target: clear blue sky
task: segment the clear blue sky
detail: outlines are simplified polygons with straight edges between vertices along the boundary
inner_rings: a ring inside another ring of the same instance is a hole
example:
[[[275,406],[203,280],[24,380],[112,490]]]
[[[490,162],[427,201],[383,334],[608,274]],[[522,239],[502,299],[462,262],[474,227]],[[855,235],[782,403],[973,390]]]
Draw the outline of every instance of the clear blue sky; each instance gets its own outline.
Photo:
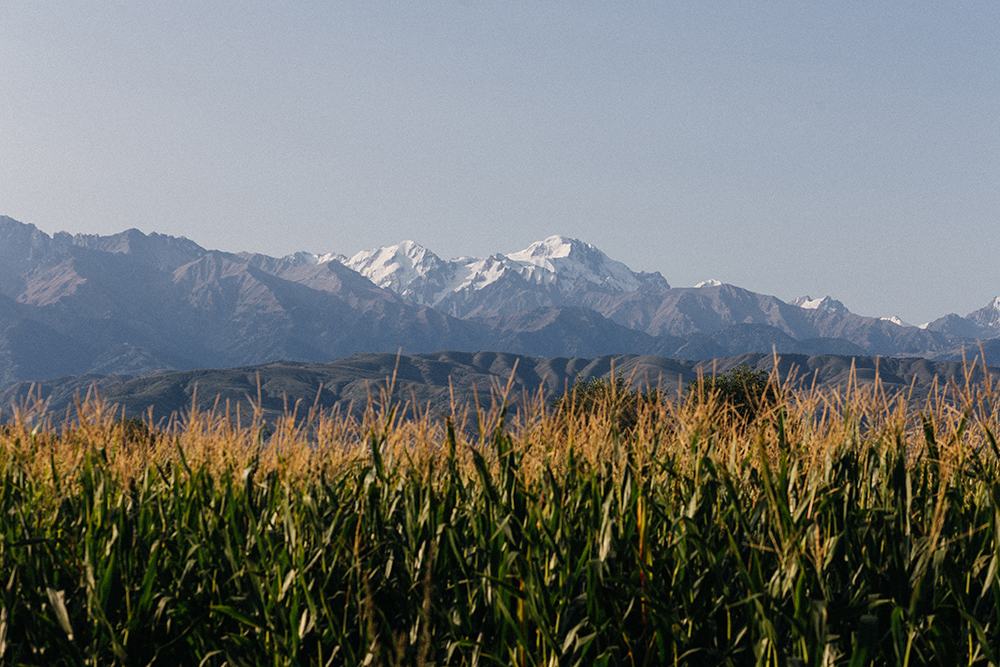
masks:
[[[648,2],[567,0],[366,2],[291,0],[281,2],[171,1],[46,3],[0,0],[0,212],[46,230],[110,234],[130,227],[188,237],[207,247],[282,255],[298,250],[349,253],[410,238],[446,257],[514,251],[556,232],[588,241],[635,269],[658,270],[676,287],[712,277],[785,299],[830,294],[860,314],[900,317],[917,324],[954,311],[964,315],[999,294],[1000,202],[1000,2]]]

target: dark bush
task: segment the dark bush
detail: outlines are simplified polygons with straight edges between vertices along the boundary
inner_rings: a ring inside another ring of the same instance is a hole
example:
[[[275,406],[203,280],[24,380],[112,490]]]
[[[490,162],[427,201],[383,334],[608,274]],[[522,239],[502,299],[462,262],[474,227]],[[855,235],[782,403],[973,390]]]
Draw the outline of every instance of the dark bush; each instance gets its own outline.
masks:
[[[145,446],[153,443],[157,435],[156,429],[151,429],[144,420],[133,417],[131,418],[123,418],[116,420],[115,427],[120,429],[122,444],[128,446]]]
[[[766,371],[743,364],[722,374],[703,378],[686,386],[687,400],[697,402],[714,393],[718,394],[719,401],[724,404],[742,418],[752,421],[765,408],[776,403],[778,397],[776,387],[770,380],[769,375]]]
[[[630,434],[637,424],[642,404],[657,403],[662,401],[660,393],[656,388],[645,392],[630,389],[628,381],[620,373],[612,377],[597,377],[586,380],[578,376],[573,386],[566,393],[550,401],[550,407],[576,416],[583,415],[593,415],[603,409],[611,419],[620,434]]]

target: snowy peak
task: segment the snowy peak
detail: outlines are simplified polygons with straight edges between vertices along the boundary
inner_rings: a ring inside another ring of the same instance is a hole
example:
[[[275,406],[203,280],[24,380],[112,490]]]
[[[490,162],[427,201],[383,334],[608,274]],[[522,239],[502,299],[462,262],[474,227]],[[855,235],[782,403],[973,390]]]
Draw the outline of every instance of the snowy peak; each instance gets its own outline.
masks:
[[[498,283],[550,287],[566,292],[583,287],[594,286],[615,292],[629,292],[641,289],[669,289],[669,285],[659,273],[635,273],[622,263],[611,259],[593,245],[563,236],[551,236],[520,251],[507,254],[495,254],[485,258],[463,257],[445,261],[423,246],[411,241],[360,252],[349,259],[330,256],[363,275],[379,286],[419,304],[437,306],[447,299],[469,294]]]
[[[640,278],[623,263],[613,260],[593,245],[576,239],[555,235],[542,241],[534,243],[524,250],[508,254],[506,258],[515,265],[517,271],[527,280],[543,284],[553,282],[562,290],[572,289],[572,282],[582,279],[592,284],[605,286],[620,292],[637,291],[642,285]],[[670,287],[663,281],[665,289]]]
[[[982,308],[971,313],[966,318],[980,326],[992,328],[1000,328],[1000,296],[993,299],[993,301]]]
[[[818,299],[814,299],[808,296],[799,297],[789,302],[791,305],[810,310],[820,310],[831,313],[844,314],[850,312],[843,303],[828,296]]]
[[[359,252],[343,263],[368,278],[378,286],[395,292],[406,298],[414,283],[424,283],[429,278],[436,278],[435,274],[447,269],[445,262],[428,249],[410,240],[405,240],[398,244]]]
[[[441,262],[440,258],[423,246],[411,240],[405,240],[395,245],[386,246],[359,252],[349,259],[348,263],[356,266],[365,268],[377,266],[386,267],[392,267],[394,271],[406,271],[413,270],[419,273],[426,272],[429,266]]]
[[[603,256],[593,245],[574,239],[558,235],[553,235],[542,241],[533,243],[524,250],[506,255],[509,258],[515,261],[526,262],[553,268],[550,260],[567,258],[574,253],[578,256],[582,253],[595,252]]]
[[[693,287],[697,289],[708,287],[717,287],[722,286],[723,283],[721,281],[714,279],[710,279],[699,282]]]
[[[1000,297],[996,297],[985,306],[963,317],[953,313],[937,319],[921,327],[933,331],[981,340],[995,338],[1000,336]]]
[[[450,287],[452,292],[471,290],[480,290],[500,280],[505,276],[511,273],[516,273],[505,255],[496,254],[483,259],[465,257],[460,259],[452,260],[457,278]],[[439,298],[444,298],[447,294],[441,293]]]
[[[318,265],[336,261],[342,264],[346,264],[349,259],[338,253],[333,253],[317,254],[300,251],[280,258],[291,265]]]
[[[842,302],[829,296],[818,299],[814,299],[808,296],[799,297],[789,302],[791,305],[810,310],[817,310],[837,314],[848,314],[850,312]],[[904,321],[896,315],[891,317],[879,317],[878,320],[887,322],[902,327],[912,327],[913,325]]]
[[[894,316],[890,317],[883,317],[877,318],[881,321],[889,322],[898,326],[905,327],[910,327],[915,326],[900,319],[898,316]],[[926,328],[927,324],[922,326],[917,328]]]

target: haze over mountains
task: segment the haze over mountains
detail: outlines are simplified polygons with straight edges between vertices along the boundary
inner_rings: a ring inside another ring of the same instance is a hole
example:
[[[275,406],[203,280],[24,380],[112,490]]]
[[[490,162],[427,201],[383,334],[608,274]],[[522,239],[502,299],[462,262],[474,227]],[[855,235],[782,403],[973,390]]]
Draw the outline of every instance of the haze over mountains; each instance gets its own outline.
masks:
[[[660,273],[637,273],[583,241],[554,236],[513,254],[446,260],[410,241],[353,255],[299,253],[283,258],[208,250],[187,239],[130,230],[111,236],[48,234],[7,217],[0,217],[0,385],[87,373],[140,375],[154,370],[244,366],[282,359],[321,363],[360,352],[423,353],[446,349],[471,352],[486,350],[544,357],[594,357],[623,353],[693,360],[756,353],[918,356],[940,360],[960,360],[963,346],[977,351],[981,339],[991,364],[1000,358],[1000,298],[964,317],[952,313],[921,327],[902,326],[889,320],[855,315],[835,299],[802,299],[789,303],[731,285],[710,282],[696,288],[672,288]]]

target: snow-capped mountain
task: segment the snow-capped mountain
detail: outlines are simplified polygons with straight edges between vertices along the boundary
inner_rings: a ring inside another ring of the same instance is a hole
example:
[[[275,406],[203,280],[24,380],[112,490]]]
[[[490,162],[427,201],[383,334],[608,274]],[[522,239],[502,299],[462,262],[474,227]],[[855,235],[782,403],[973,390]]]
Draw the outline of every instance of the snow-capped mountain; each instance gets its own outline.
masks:
[[[837,300],[802,298],[795,307],[775,297],[708,280],[698,288],[671,288],[660,274],[636,273],[591,245],[564,237],[552,237],[518,252],[444,260],[416,243],[406,242],[353,255],[298,253],[282,257],[208,250],[186,239],[128,230],[111,236],[46,234],[31,226],[0,216],[0,384],[86,373],[143,373],[156,369],[246,365],[276,359],[319,361],[364,351],[489,350],[550,356],[592,356],[621,353],[700,359],[754,352],[772,353],[907,356],[956,360],[978,340],[997,343],[986,354],[1000,356],[1000,298],[965,318],[953,314],[919,329],[852,314]]]
[[[838,314],[847,314],[851,312],[842,302],[829,296],[817,299],[813,299],[807,295],[792,300],[788,304],[809,310],[815,310]],[[913,325],[896,316],[889,317],[878,317],[878,321],[884,321],[902,327],[912,327]]]
[[[902,320],[897,316],[893,316],[889,317],[883,317],[877,318],[881,321],[886,321],[901,327],[910,327],[915,326]],[[921,328],[926,328],[924,327],[918,327]]]
[[[1000,328],[1000,296],[997,296],[990,304],[969,314],[967,318],[979,326],[991,328]]]
[[[793,299],[788,304],[810,310],[819,310],[834,313],[842,314],[850,312],[842,302],[829,296],[826,296],[820,299],[813,299],[808,295]]]
[[[342,262],[380,286],[416,303],[442,309],[452,314],[467,315],[461,306],[474,293],[489,289],[509,300],[515,293],[522,302],[526,297],[523,292],[541,291],[556,295],[583,289],[597,289],[614,293],[670,289],[667,281],[658,273],[633,272],[624,264],[610,258],[591,244],[563,236],[552,236],[518,252],[493,255],[485,258],[461,257],[445,261],[428,249],[410,240],[361,252]],[[533,294],[526,300],[543,305],[550,301]]]
[[[360,252],[351,257],[340,260],[346,266],[358,272],[380,287],[387,289],[410,301],[423,305],[434,305],[440,300],[439,295],[454,288],[457,267],[454,262],[446,262],[426,248],[410,240],[406,240],[398,244]]]
[[[985,306],[963,317],[953,313],[933,321],[921,327],[934,331],[972,338],[986,338],[990,339],[1000,337],[1000,295]]]
[[[284,256],[280,259],[294,265],[316,265],[325,264],[333,261],[337,261],[343,264],[348,260],[344,255],[337,253],[333,253],[317,254],[301,251],[293,254]]]
[[[658,274],[636,274],[623,263],[613,260],[591,244],[561,236],[551,236],[543,241],[534,243],[524,250],[506,255],[507,260],[513,263],[521,276],[532,282],[541,284],[556,283],[564,292],[572,288],[572,281],[583,279],[590,283],[602,286],[616,292],[630,292],[639,290],[648,282],[659,283],[654,286],[663,289],[669,289],[669,284]]]

